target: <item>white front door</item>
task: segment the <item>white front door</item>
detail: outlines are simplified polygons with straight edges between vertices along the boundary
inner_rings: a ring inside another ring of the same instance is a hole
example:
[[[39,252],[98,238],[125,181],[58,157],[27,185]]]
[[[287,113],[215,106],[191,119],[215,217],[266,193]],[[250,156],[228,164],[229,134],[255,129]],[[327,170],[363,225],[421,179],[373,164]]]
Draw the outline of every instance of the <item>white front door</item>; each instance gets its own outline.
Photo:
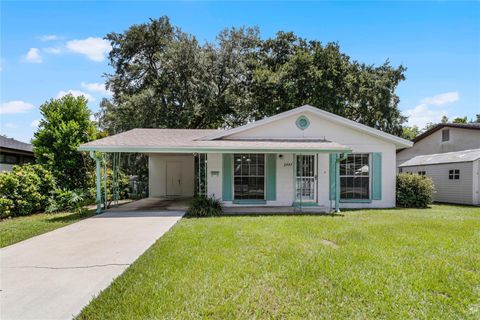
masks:
[[[169,196],[179,196],[182,194],[181,181],[181,163],[179,162],[167,162],[166,169],[166,195]]]
[[[296,158],[296,201],[309,202],[316,202],[316,174],[315,155],[297,155]]]

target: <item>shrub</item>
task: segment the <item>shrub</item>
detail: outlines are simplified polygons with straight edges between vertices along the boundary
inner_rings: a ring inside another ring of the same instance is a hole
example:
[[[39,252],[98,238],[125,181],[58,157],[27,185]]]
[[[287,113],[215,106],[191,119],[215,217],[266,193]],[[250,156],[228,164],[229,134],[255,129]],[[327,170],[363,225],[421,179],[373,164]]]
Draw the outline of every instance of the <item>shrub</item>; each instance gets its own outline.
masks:
[[[397,175],[396,184],[396,202],[398,207],[425,208],[432,203],[435,190],[433,182],[430,178],[424,176],[413,174],[402,173]]]
[[[2,207],[2,217],[24,215],[28,215],[43,209],[49,204],[51,192],[55,189],[55,181],[52,174],[39,165],[26,164],[22,166],[14,166],[11,172],[4,172],[0,174],[0,196],[2,200],[1,209]],[[8,214],[3,210],[8,211]]]
[[[223,209],[220,200],[216,199],[212,197],[202,196],[196,196],[191,202],[189,207],[186,213],[186,216],[193,217],[198,217],[217,216],[223,214]]]
[[[52,197],[48,206],[47,206],[45,211],[49,213],[57,212],[63,210],[76,210],[80,208],[86,204],[85,193],[80,189],[72,191],[71,190],[55,189],[52,193]]]
[[[10,199],[4,198],[0,198],[0,218],[6,218],[10,216],[13,208],[13,201]]]

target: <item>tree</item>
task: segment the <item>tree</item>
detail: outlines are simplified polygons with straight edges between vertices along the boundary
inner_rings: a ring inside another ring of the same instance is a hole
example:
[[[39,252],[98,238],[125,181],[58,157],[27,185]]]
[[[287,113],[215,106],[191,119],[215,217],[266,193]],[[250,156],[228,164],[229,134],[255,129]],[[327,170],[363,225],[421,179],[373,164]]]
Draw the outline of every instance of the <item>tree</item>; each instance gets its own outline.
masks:
[[[467,118],[466,116],[462,118],[460,117],[458,117],[453,120],[453,123],[467,123]]]
[[[409,140],[413,140],[414,138],[420,134],[420,130],[418,126],[415,125],[410,127],[409,126],[405,126],[403,127],[402,138]]]
[[[480,123],[480,114],[476,114],[476,120],[472,121],[474,123]]]
[[[441,123],[448,123],[449,121],[448,117],[445,115],[443,115],[441,121]]]
[[[301,38],[291,32],[278,32],[275,37],[262,40],[258,28],[234,28],[221,31],[214,42],[201,44],[191,35],[172,25],[167,16],[134,26],[122,33],[111,33],[106,36],[113,48],[108,57],[114,72],[106,75],[108,88],[113,92],[113,100],[101,102],[100,126],[111,134],[138,127],[179,128],[212,128],[237,126],[305,104],[309,104],[390,133],[402,135],[402,123],[407,119],[402,116],[398,108],[399,99],[395,92],[397,86],[404,78],[405,66],[392,67],[388,61],[379,66],[367,65],[351,60],[349,56],[342,52],[338,43],[322,43]]]
[[[90,111],[87,106],[87,100],[82,96],[76,98],[71,95],[67,95],[59,99],[52,99],[40,106],[40,111],[43,117],[35,134],[33,140],[34,152],[38,163],[42,165],[53,173],[60,187],[72,190],[78,188],[84,188],[88,185],[87,178],[87,172],[91,170],[92,162],[86,157],[77,151],[78,146],[83,143],[96,139],[96,128],[94,124],[90,119]]]

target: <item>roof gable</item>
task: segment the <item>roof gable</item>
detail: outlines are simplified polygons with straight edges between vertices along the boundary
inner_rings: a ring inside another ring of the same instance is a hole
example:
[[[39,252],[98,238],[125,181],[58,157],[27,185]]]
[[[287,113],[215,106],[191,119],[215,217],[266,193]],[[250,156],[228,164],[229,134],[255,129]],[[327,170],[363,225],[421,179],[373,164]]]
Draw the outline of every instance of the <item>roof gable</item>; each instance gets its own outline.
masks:
[[[441,123],[436,125],[428,130],[422,133],[416,137],[412,140],[415,143],[419,141],[444,128],[458,128],[463,129],[480,130],[480,123]]]
[[[381,131],[364,125],[359,123],[320,109],[307,105],[299,107],[249,124],[243,126],[215,133],[207,136],[201,139],[212,140],[229,139],[229,137],[236,137],[248,131],[252,131],[257,128],[265,127],[276,122],[280,123],[287,118],[297,116],[301,117],[302,115],[309,114],[313,115],[327,121],[362,133],[394,144],[400,148],[411,147],[413,143],[409,141]]]

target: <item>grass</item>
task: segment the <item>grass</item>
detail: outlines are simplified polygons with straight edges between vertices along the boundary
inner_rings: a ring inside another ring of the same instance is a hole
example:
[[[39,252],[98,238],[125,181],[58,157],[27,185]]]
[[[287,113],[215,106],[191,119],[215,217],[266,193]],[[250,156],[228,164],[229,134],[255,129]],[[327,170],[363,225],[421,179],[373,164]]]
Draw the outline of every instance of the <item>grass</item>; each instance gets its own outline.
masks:
[[[27,216],[17,217],[0,221],[0,248],[4,247],[47,232],[81,220],[91,216],[96,212],[93,210],[84,210],[86,211],[76,213],[68,212],[49,214],[43,213]]]
[[[429,209],[405,209],[348,211],[339,216],[248,216],[184,219],[158,241],[104,291],[83,310],[77,319],[186,319],[209,318],[213,319],[290,318],[323,318],[330,319],[345,318],[368,319],[374,318],[405,319],[415,318],[480,319],[480,208],[442,205],[436,205]]]

